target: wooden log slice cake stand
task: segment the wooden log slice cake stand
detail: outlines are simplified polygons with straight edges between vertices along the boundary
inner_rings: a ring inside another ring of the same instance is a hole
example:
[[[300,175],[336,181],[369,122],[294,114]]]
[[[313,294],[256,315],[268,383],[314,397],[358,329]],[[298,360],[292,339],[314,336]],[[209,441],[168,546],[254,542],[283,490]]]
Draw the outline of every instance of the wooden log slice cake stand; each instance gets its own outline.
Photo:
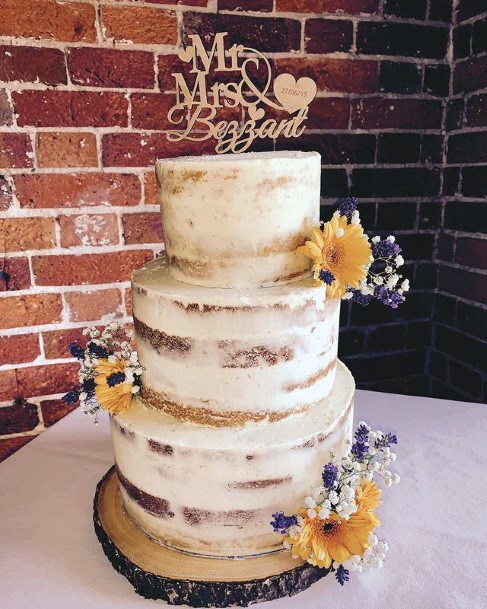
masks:
[[[97,485],[94,501],[94,525],[97,536],[107,557],[115,569],[129,580],[139,595],[151,599],[161,599],[174,606],[183,604],[193,607],[217,607],[246,606],[256,603],[272,600],[301,592],[330,572],[293,559],[290,552],[278,552],[262,556],[234,560],[202,557],[186,554],[159,544],[140,531],[129,518],[122,503],[116,472],[113,466]]]

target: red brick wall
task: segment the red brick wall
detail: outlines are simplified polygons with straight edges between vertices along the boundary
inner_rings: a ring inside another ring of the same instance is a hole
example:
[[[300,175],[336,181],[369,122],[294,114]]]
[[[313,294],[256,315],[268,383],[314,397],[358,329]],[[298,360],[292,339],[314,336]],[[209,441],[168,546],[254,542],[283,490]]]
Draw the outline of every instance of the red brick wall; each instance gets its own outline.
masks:
[[[487,400],[487,276],[487,241],[485,237],[487,225],[487,5],[483,0],[458,0],[453,23],[452,74],[448,107],[445,119],[445,171],[443,187],[445,198],[437,256],[439,268],[439,280],[435,311],[436,326],[433,347],[430,358],[429,371],[433,378],[432,389],[434,395],[477,400]]]
[[[415,288],[406,305],[396,313],[377,308],[343,307],[341,353],[362,387],[413,393],[430,393],[427,369],[438,268],[434,260],[440,224],[449,238],[452,233],[443,219],[444,196],[450,183],[450,167],[444,172],[443,132],[450,81],[451,1],[445,0],[219,0],[154,1],[122,0],[23,0],[0,0],[0,151],[0,232],[3,255],[0,265],[0,402],[18,396],[29,400],[0,409],[0,449],[11,450],[63,414],[47,396],[64,391],[74,380],[76,368],[66,350],[66,343],[80,336],[82,328],[114,318],[130,321],[129,271],[162,250],[161,232],[152,167],[156,157],[206,151],[201,144],[168,145],[164,132],[176,50],[189,34],[228,30],[230,37],[269,53],[276,73],[288,70],[297,75],[309,74],[317,81],[319,94],[312,106],[308,132],[298,141],[277,142],[276,146],[319,150],[323,156],[323,209],[349,193],[360,196],[362,216],[368,227],[398,234],[409,262],[406,271]],[[455,61],[457,83],[465,82],[477,67]],[[471,150],[459,140],[455,149]],[[458,89],[451,103],[462,97]]]

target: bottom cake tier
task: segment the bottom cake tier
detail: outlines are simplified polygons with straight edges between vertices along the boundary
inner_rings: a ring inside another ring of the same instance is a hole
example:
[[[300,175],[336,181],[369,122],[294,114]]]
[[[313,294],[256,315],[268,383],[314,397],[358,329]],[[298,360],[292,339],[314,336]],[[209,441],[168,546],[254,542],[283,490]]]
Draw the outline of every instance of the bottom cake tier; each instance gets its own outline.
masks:
[[[200,555],[237,558],[275,551],[282,547],[282,535],[273,532],[270,523],[274,512],[296,513],[311,488],[320,484],[322,469],[332,454],[339,457],[346,451],[352,432],[354,380],[347,368],[339,361],[334,385],[330,394],[306,413],[292,416],[276,423],[253,423],[237,428],[213,428],[183,422],[146,406],[142,400],[136,399],[129,411],[110,417],[115,460],[124,505],[130,517],[139,528],[155,540],[180,550]]]

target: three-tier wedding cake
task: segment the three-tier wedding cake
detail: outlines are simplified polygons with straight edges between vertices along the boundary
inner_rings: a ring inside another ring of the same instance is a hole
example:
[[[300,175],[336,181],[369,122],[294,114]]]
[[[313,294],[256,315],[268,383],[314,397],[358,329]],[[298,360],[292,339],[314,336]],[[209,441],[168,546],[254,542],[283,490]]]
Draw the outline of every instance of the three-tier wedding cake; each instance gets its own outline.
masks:
[[[185,157],[158,161],[156,171],[160,189],[165,255],[134,272],[132,284],[134,323],[139,361],[144,368],[141,393],[127,410],[111,416],[114,452],[123,503],[132,521],[155,541],[189,553],[214,557],[241,557],[269,553],[282,548],[282,536],[269,525],[273,512],[297,513],[303,497],[319,483],[323,466],[332,454],[339,458],[346,452],[352,429],[354,381],[346,367],[337,360],[340,298],[326,299],[326,284],[316,287],[310,273],[310,260],[296,249],[305,243],[319,219],[320,191],[320,154],[312,152],[271,152],[223,156]]]

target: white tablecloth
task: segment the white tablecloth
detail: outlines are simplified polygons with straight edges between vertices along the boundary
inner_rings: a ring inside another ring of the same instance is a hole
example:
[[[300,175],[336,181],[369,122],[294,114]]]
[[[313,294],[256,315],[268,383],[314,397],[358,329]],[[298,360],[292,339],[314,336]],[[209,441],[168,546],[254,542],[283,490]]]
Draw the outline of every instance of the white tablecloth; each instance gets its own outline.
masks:
[[[266,609],[330,609],[340,607],[349,609],[386,608],[485,609],[487,605],[487,406],[359,391],[356,400],[356,421],[363,418],[376,428],[397,433],[399,439],[397,469],[402,477],[400,485],[385,490],[385,503],[380,509],[382,523],[379,534],[388,538],[391,548],[383,569],[351,575],[351,581],[342,589],[330,575],[299,595],[265,604]],[[167,605],[161,601],[155,604],[136,595],[128,582],[111,567],[96,539],[92,523],[92,502],[96,484],[113,462],[107,420],[105,416],[98,427],[75,411],[0,465],[0,608],[5,609],[140,609]]]

